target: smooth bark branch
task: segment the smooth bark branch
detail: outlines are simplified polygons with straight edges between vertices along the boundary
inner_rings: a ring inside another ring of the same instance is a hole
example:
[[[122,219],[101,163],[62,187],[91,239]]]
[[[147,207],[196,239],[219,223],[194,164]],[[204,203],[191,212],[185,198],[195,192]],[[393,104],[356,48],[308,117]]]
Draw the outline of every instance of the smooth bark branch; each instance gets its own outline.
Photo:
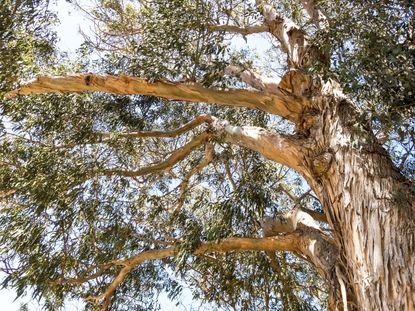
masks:
[[[71,148],[82,145],[105,143],[111,142],[113,137],[130,138],[173,138],[185,133],[191,130],[204,123],[212,123],[212,118],[208,115],[200,115],[180,128],[170,131],[148,131],[126,132],[117,133],[111,132],[96,132],[91,134],[99,139],[90,141],[83,143],[75,143],[65,144],[54,146],[57,148]],[[100,139],[103,137],[105,139]]]
[[[233,25],[211,25],[207,27],[209,28],[208,29],[212,31],[222,31],[230,33],[236,33],[244,35],[246,35],[258,33],[269,32],[269,26],[265,25],[258,25],[252,26],[240,27]]]
[[[323,213],[319,212],[306,208],[302,206],[301,205],[301,210],[306,213],[310,215],[314,220],[326,223],[328,224],[328,220],[326,215]]]
[[[328,221],[327,216],[323,213],[312,210],[305,207],[301,205],[301,201],[305,196],[310,195],[309,193],[311,190],[305,193],[300,197],[295,196],[294,194],[285,187],[283,185],[279,185],[277,189],[282,191],[287,194],[288,197],[297,205],[299,205],[300,209],[304,212],[310,215],[314,220],[326,223],[328,223]]]
[[[279,90],[271,94],[266,94],[259,92],[237,89],[227,89],[207,88],[197,83],[189,83],[165,81],[160,81],[150,82],[140,78],[128,76],[118,76],[91,74],[75,74],[63,76],[40,76],[17,89],[6,94],[6,99],[20,95],[51,93],[76,93],[86,91],[99,91],[107,93],[122,95],[139,95],[156,96],[172,100],[179,100],[193,102],[202,102],[227,106],[251,108],[278,115],[294,122],[297,122],[303,109],[308,103],[308,99],[293,95],[283,90]]]
[[[305,148],[300,140],[291,136],[268,131],[268,130],[258,127],[244,126],[235,126],[231,125],[226,121],[216,120],[212,123],[212,127],[216,129],[217,132],[222,134],[222,138],[225,142],[247,148],[258,152],[268,159],[292,168],[301,174],[307,179],[312,177],[306,166],[303,162]]]
[[[303,59],[306,55],[307,39],[303,30],[290,19],[279,15],[275,9],[264,0],[256,0],[257,7],[263,16],[265,21],[265,24],[269,26],[270,32],[280,43],[280,47],[283,52],[287,54],[288,58],[288,66],[291,68],[302,68],[304,63]]]
[[[252,70],[246,69],[240,66],[230,65],[225,68],[225,74],[230,75],[238,76],[241,80],[250,86],[260,91],[263,91],[269,93],[276,93],[280,92],[279,84],[272,80],[261,76]]]
[[[173,138],[178,136],[191,130],[204,123],[209,123],[213,120],[210,116],[206,115],[200,115],[180,128],[170,131],[148,131],[126,132],[119,133],[105,132],[97,132],[92,135],[103,137],[113,137],[113,136],[125,138]]]

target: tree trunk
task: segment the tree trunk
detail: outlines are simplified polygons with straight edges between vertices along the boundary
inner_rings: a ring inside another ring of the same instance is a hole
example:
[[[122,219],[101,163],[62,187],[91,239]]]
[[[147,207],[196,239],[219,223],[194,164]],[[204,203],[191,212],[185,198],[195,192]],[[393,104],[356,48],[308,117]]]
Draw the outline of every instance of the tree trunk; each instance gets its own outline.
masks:
[[[415,310],[415,209],[413,188],[394,166],[386,151],[379,145],[369,126],[362,122],[354,105],[343,96],[320,96],[317,103],[322,109],[321,119],[310,129],[310,138],[316,142],[318,147],[309,154],[310,167],[315,177],[309,182],[321,201],[328,219],[332,227],[339,254],[333,273],[334,280],[328,282],[340,290],[341,301],[332,297],[329,309],[360,310]]]

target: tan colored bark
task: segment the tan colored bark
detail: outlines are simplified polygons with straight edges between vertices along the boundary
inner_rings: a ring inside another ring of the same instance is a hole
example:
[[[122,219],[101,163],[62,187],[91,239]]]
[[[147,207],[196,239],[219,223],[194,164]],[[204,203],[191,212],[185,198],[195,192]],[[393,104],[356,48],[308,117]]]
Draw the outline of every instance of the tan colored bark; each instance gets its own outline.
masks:
[[[280,134],[257,127],[243,126],[244,127],[230,125],[227,121],[215,120],[212,125],[217,130],[218,134],[222,134],[225,142],[247,148],[258,152],[268,159],[287,166],[297,171],[307,179],[312,178],[310,172],[303,161],[304,159],[304,148],[302,139],[294,136]]]
[[[271,94],[277,92],[281,89],[278,83],[272,79],[267,79],[261,76],[252,70],[246,69],[240,66],[230,65],[225,68],[225,74],[237,76],[244,82],[248,85],[260,91],[266,92]]]
[[[67,144],[55,145],[56,148],[73,148],[77,146],[92,144],[107,143],[112,142],[115,137],[135,139],[140,138],[173,138],[188,132],[194,129],[198,126],[204,123],[211,123],[213,119],[207,115],[200,115],[180,128],[170,131],[148,131],[126,132],[117,133],[111,132],[95,132],[90,135],[97,137],[90,141],[85,142],[81,143],[73,143]]]
[[[199,147],[213,137],[220,135],[225,142],[255,150],[271,160],[288,166],[302,174],[322,202],[328,221],[332,228],[338,253],[334,255],[330,241],[323,238],[318,228],[306,226],[299,229],[294,225],[281,231],[297,230],[290,234],[272,238],[278,241],[296,234],[305,234],[307,239],[293,241],[287,250],[301,252],[329,282],[331,290],[330,308],[336,310],[342,307],[347,310],[415,310],[415,198],[410,189],[411,185],[396,169],[369,129],[362,128],[356,129],[359,124],[355,107],[330,82],[322,86],[319,94],[311,99],[303,97],[307,89],[301,85],[303,74],[298,71],[291,71],[277,88],[270,93],[241,90],[210,89],[194,83],[180,83],[165,81],[149,82],[135,77],[120,77],[83,74],[60,77],[41,77],[17,90],[9,93],[8,97],[27,94],[62,92],[101,91],[116,94],[130,95],[135,94],[160,96],[172,100],[180,100],[252,108],[280,115],[298,124],[303,121],[306,107],[313,107],[316,111],[299,137],[278,134],[256,127],[238,127],[214,119],[211,125],[215,132],[203,133],[165,161],[141,170],[124,171],[115,169],[106,171],[107,175],[136,176],[163,170],[181,160],[195,148]],[[304,63],[306,40],[300,30],[288,20],[277,16],[274,10],[260,1],[256,1],[262,5],[264,17],[274,35],[278,38],[288,55],[291,68],[301,68]],[[108,306],[111,295],[132,268],[145,260],[161,258],[174,254],[174,248],[146,252],[123,262],[121,272],[103,295],[95,300],[105,299],[104,305]],[[248,239],[205,246],[204,252],[242,250],[277,250],[275,244],[266,244]],[[245,76],[252,79],[257,76]]]
[[[115,137],[130,138],[173,138],[185,133],[191,130],[204,123],[208,123],[212,122],[212,118],[207,115],[200,115],[180,128],[170,131],[148,131],[126,132],[117,133],[111,132],[96,132],[91,135],[103,137],[112,137],[117,136]]]
[[[41,76],[23,85],[18,89],[10,92],[5,95],[6,99],[21,95],[55,93],[74,93],[86,91],[97,91],[121,95],[143,95],[156,96],[172,100],[177,100],[193,102],[200,102],[237,107],[244,107],[256,109],[281,116],[294,122],[297,122],[303,109],[308,103],[307,99],[290,94],[284,90],[278,89],[271,94],[266,94],[259,92],[237,89],[224,89],[206,88],[199,84],[195,83],[174,82],[165,80],[161,81],[149,82],[140,78],[128,76],[116,76],[92,74],[74,74],[63,76]]]
[[[103,170],[98,172],[95,176],[99,175],[104,176],[114,176],[135,177],[142,176],[162,171],[168,169],[172,167],[177,163],[181,161],[185,158],[196,148],[197,148],[207,141],[212,135],[208,133],[204,132],[199,135],[193,138],[192,140],[182,147],[176,150],[164,161],[158,163],[135,170],[109,169]]]
[[[342,301],[346,301],[347,310],[414,310],[415,300],[415,198],[410,189],[411,183],[404,178],[394,166],[386,151],[379,145],[376,138],[367,126],[359,125],[359,116],[352,102],[344,98],[334,96],[326,99],[320,120],[310,131],[319,150],[310,150],[309,165],[314,172],[314,181],[311,185],[323,204],[325,213],[332,228],[339,251],[339,257],[336,267],[336,276],[341,298],[334,299],[339,305],[332,304],[332,309],[338,309]]]

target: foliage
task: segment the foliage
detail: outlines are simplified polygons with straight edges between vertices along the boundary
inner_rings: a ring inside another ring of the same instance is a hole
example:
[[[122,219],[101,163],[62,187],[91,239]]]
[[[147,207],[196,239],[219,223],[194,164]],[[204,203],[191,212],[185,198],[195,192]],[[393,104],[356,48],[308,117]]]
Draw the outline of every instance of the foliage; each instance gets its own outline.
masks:
[[[337,1],[321,1],[320,4],[329,19],[330,25],[330,31],[323,30],[317,33],[314,40],[320,45],[329,47],[332,51],[331,68],[324,73],[330,76],[334,76],[342,85],[345,91],[351,95],[362,108],[365,119],[369,116],[372,120],[375,131],[384,136],[388,136],[392,142],[386,146],[398,166],[411,178],[415,178],[413,166],[415,160],[412,155],[415,142],[415,121],[414,117],[415,105],[415,5],[413,1],[401,0],[373,1]]]
[[[24,78],[28,78],[34,73],[39,72],[41,66],[49,61],[54,52],[53,47],[56,40],[55,34],[51,30],[50,26],[56,22],[55,15],[48,10],[48,1],[30,0],[19,1],[11,0],[5,0],[0,2],[0,20],[2,21],[0,27],[0,95],[4,92],[14,87],[18,79]]]

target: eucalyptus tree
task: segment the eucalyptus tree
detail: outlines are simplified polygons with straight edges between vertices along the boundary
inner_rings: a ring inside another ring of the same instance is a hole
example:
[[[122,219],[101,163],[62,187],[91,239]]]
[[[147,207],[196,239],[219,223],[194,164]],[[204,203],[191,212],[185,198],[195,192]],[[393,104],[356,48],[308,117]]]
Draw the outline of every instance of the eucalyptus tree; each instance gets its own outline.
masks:
[[[75,65],[60,65],[58,59],[33,50],[30,66],[20,78],[36,77],[17,86],[15,75],[2,75],[3,117],[1,160],[1,236],[4,285],[16,288],[21,295],[28,288],[51,309],[62,307],[67,297],[85,299],[87,309],[158,309],[157,294],[164,291],[176,300],[184,286],[190,288],[194,298],[227,309],[302,310],[306,309],[355,310],[415,310],[414,132],[414,68],[415,64],[414,5],[409,1],[305,1],[157,0],[138,1],[98,0],[93,8],[82,8],[95,24],[95,33],[88,38]],[[247,38],[262,33],[273,45],[261,63],[249,51],[232,47],[235,37]],[[22,23],[11,29],[30,29],[31,25]],[[3,58],[11,63],[13,53]]]

